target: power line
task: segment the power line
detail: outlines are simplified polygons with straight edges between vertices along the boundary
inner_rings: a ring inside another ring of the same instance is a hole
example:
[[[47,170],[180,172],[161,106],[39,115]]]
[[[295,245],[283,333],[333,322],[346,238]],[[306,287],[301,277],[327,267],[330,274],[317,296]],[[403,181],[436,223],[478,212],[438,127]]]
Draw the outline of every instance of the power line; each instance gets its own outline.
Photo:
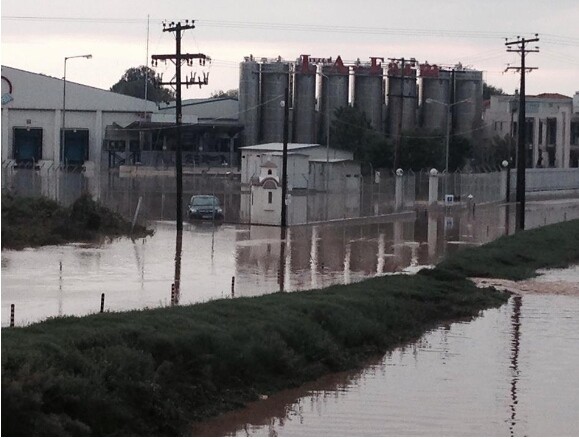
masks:
[[[402,28],[334,25],[264,22],[237,21],[225,20],[210,20],[196,19],[197,25],[201,27],[240,28],[288,31],[307,31],[323,33],[337,33],[388,35],[419,37],[459,38],[488,39],[502,38],[506,31],[488,31],[445,29],[419,28]],[[56,16],[52,17],[40,16],[2,16],[2,21],[26,21],[115,24],[146,24],[147,18],[115,18],[93,17],[68,17]],[[579,45],[579,37],[554,34],[543,34],[548,37],[543,42],[563,45]],[[162,23],[164,19],[156,18],[151,18],[151,22]]]

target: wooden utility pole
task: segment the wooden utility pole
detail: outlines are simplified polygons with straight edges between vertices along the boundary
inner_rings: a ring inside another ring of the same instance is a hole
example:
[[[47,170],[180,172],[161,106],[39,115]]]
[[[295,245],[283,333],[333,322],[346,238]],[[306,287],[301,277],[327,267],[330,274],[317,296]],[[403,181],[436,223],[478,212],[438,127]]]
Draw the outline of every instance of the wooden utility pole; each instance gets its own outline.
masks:
[[[184,84],[187,88],[191,85],[199,85],[200,87],[208,84],[208,75],[204,73],[202,77],[198,77],[193,73],[183,81],[181,77],[181,68],[184,61],[189,66],[193,66],[193,59],[199,59],[200,64],[204,65],[210,58],[205,55],[200,53],[194,54],[181,54],[181,45],[182,33],[186,30],[195,28],[193,19],[190,25],[187,19],[184,26],[179,22],[163,23],[163,32],[174,32],[176,41],[176,53],[168,55],[152,55],[152,62],[153,66],[157,66],[159,60],[164,61],[170,60],[176,65],[176,73],[172,81],[166,82],[159,82],[160,85],[169,85],[175,88],[176,96],[175,110],[176,114],[175,130],[176,134],[176,157],[175,161],[176,169],[176,190],[177,194],[176,211],[176,221],[177,231],[182,231],[183,227],[183,214],[182,210],[183,204],[182,175],[182,107],[181,88]]]
[[[535,34],[535,38],[528,39],[517,37],[517,40],[511,41],[506,40],[505,45],[508,47],[507,52],[515,52],[520,54],[521,60],[521,65],[517,67],[509,67],[505,70],[515,70],[520,72],[520,80],[518,124],[518,145],[517,150],[518,154],[517,165],[516,194],[516,221],[515,230],[520,231],[525,229],[525,194],[526,186],[525,181],[526,159],[526,116],[525,75],[526,71],[536,70],[538,67],[526,67],[525,61],[525,57],[527,53],[539,51],[538,47],[531,49],[527,49],[527,44],[539,41],[538,34]],[[517,48],[510,48],[514,46]]]
[[[404,92],[405,72],[405,67],[408,62],[413,66],[416,62],[415,58],[411,58],[410,60],[403,58],[388,58],[392,62],[401,64],[400,71],[400,93],[398,97],[400,98],[399,107],[399,117],[397,121],[397,133],[395,141],[393,164],[393,168],[394,170],[398,169],[400,161],[400,154],[402,133],[404,113],[404,100],[405,96]],[[397,95],[389,95],[393,97]]]
[[[281,227],[284,228],[287,226],[287,206],[286,202],[287,194],[287,164],[288,148],[289,126],[289,91],[286,86],[284,96],[284,117],[283,140],[282,163],[282,184]]]

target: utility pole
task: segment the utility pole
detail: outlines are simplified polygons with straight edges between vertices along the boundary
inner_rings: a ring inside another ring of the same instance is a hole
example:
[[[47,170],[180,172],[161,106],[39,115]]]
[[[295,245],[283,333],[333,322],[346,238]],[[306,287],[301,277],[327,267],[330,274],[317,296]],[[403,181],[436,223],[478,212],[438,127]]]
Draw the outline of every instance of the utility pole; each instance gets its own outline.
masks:
[[[397,122],[397,134],[395,142],[393,165],[394,170],[398,169],[400,160],[401,135],[403,123],[404,107],[404,97],[405,99],[404,91],[405,69],[406,62],[409,61],[413,66],[416,61],[413,57],[409,60],[403,58],[388,58],[392,62],[401,63],[400,76],[400,94],[398,97],[400,98],[399,109],[399,118]]]
[[[526,187],[525,182],[526,156],[526,108],[525,75],[526,71],[536,70],[538,67],[526,67],[525,60],[526,54],[532,52],[539,52],[539,48],[527,49],[527,44],[539,41],[538,34],[535,34],[535,38],[529,39],[522,38],[518,36],[516,40],[512,41],[505,40],[505,45],[508,47],[507,52],[515,52],[520,54],[521,60],[520,66],[516,67],[507,67],[507,70],[515,70],[520,72],[520,79],[518,125],[518,143],[517,150],[518,154],[517,165],[516,194],[516,200],[517,204],[516,213],[516,223],[515,230],[520,231],[525,229],[525,191]]]
[[[285,230],[287,223],[287,207],[286,203],[287,193],[287,165],[288,147],[289,125],[289,90],[286,86],[284,96],[284,116],[283,139],[282,166],[282,191],[281,198],[282,196],[281,204],[281,227]]]
[[[176,53],[165,55],[152,55],[152,62],[153,66],[157,66],[159,60],[164,61],[170,60],[176,65],[176,73],[173,79],[168,82],[159,82],[160,85],[169,85],[175,88],[176,96],[176,102],[175,106],[176,118],[175,126],[176,138],[176,184],[177,200],[176,211],[177,231],[182,231],[183,227],[183,218],[182,207],[183,201],[182,178],[182,134],[181,130],[182,122],[182,109],[181,86],[199,85],[199,87],[208,84],[208,74],[203,73],[203,77],[197,77],[196,73],[193,73],[183,81],[181,78],[181,68],[184,61],[189,66],[193,66],[193,59],[199,59],[200,65],[204,65],[210,58],[205,55],[200,53],[194,54],[181,54],[181,45],[182,33],[186,30],[195,28],[193,19],[189,25],[189,20],[185,20],[185,26],[179,22],[163,23],[163,32],[174,32],[176,41]]]

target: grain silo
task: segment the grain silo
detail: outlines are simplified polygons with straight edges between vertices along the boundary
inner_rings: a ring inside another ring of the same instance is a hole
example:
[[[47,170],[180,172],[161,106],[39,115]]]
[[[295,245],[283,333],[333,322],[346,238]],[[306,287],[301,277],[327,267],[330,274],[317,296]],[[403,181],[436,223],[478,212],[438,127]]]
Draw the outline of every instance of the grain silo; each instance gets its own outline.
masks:
[[[265,62],[261,64],[261,135],[260,140],[262,143],[283,142],[284,114],[284,108],[281,103],[284,99],[285,91],[289,86],[289,64],[279,58],[274,62]]]
[[[357,64],[354,68],[354,96],[353,100],[354,106],[361,112],[363,112],[373,128],[379,132],[383,132],[383,108],[385,100],[384,97],[384,82],[382,65],[377,61],[383,61],[383,58],[371,57],[371,63],[366,65]]]
[[[322,78],[321,96],[322,104],[322,108],[320,122],[321,127],[319,135],[320,143],[327,138],[328,122],[329,117],[331,127],[331,122],[334,118],[335,110],[339,108],[348,106],[349,102],[349,67],[344,65],[340,56],[338,56],[335,62],[329,65],[323,65],[321,74]]]
[[[293,125],[293,142],[298,143],[315,143],[316,139],[316,127],[315,123],[316,113],[315,114],[316,106],[316,66],[309,62],[309,55],[301,55],[300,59],[296,64],[295,68],[294,83]]]
[[[461,69],[455,69],[455,96],[453,108],[454,118],[453,135],[460,136],[470,139],[474,139],[478,137],[478,130],[482,121],[483,81],[481,71]]]
[[[446,133],[448,107],[451,97],[451,72],[447,70],[441,70],[437,65],[422,64],[420,67],[421,89],[421,108],[420,126],[425,129],[442,133]]]
[[[402,132],[416,128],[416,117],[418,94],[418,90],[416,80],[416,70],[414,67],[414,62],[408,61],[405,63],[391,62],[388,67],[388,102],[387,106],[388,120],[387,126],[389,135],[394,138],[398,137]]]
[[[242,145],[253,145],[258,143],[259,137],[260,120],[259,116],[260,78],[260,66],[254,59],[252,55],[245,57],[244,62],[240,63],[239,103],[239,119],[244,128],[242,135]]]

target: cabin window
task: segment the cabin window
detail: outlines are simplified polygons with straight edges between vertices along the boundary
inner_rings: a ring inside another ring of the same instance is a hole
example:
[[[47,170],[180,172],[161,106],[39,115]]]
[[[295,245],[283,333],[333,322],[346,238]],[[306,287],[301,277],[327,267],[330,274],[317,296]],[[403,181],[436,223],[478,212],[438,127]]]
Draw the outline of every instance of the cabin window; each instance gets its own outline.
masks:
[[[268,193],[268,204],[272,204],[273,200],[273,194],[270,190]]]
[[[267,173],[269,174],[267,175],[272,175],[272,171],[270,168]]]

